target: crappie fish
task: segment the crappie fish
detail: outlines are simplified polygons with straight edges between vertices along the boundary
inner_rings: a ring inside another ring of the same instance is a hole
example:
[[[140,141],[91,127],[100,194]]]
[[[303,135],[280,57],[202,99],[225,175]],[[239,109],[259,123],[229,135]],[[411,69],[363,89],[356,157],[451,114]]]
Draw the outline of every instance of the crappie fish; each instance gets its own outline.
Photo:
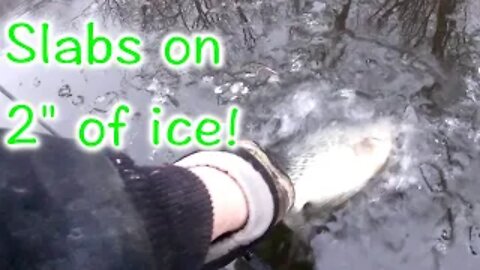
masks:
[[[283,220],[283,224],[278,224],[268,237],[253,249],[255,254],[274,269],[314,269],[314,253],[310,246],[309,241],[315,232],[313,229],[317,222],[323,222],[334,210],[343,205],[353,196],[365,187],[369,181],[385,166],[392,150],[395,131],[394,126],[389,120],[378,120],[366,123],[341,123],[335,122],[319,129],[316,122],[313,133],[303,129],[293,136],[270,145],[264,145],[270,157],[289,175],[294,184],[295,193],[294,204]],[[243,258],[236,261],[235,270],[258,269],[247,266],[253,264],[247,259]]]
[[[311,219],[325,217],[333,210],[343,204],[350,198],[361,190],[385,165],[392,150],[394,128],[389,120],[378,120],[373,122],[356,124],[348,123],[343,124],[333,123],[312,133],[308,133],[293,140],[279,150],[282,158],[279,162],[294,183],[295,195],[294,205],[283,222],[295,231]]]

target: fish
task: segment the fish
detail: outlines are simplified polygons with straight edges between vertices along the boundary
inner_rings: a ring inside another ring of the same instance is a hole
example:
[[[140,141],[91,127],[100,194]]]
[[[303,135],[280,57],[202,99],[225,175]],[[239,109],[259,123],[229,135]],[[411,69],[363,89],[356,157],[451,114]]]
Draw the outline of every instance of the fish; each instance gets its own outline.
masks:
[[[298,136],[285,145],[285,142],[280,143],[282,150],[268,149],[277,156],[281,155],[283,159],[277,161],[294,184],[295,196],[293,206],[282,221],[293,230],[303,232],[303,238],[308,237],[304,234],[307,226],[311,220],[321,220],[325,218],[333,211],[344,205],[351,198],[363,189],[386,165],[392,152],[394,141],[395,126],[392,120],[386,119],[378,119],[369,122],[357,123],[348,122],[344,123],[334,121],[314,132],[307,132],[302,136]]]
[[[263,146],[268,155],[275,164],[289,176],[293,184],[294,194],[293,205],[284,218],[282,222],[275,227],[264,240],[259,243],[252,251],[259,259],[252,261],[251,256],[239,258],[235,264],[235,269],[271,269],[257,267],[258,260],[274,269],[301,269],[310,270],[315,268],[314,253],[309,241],[319,232],[314,227],[327,221],[332,212],[345,206],[351,198],[364,189],[370,181],[381,173],[388,165],[388,161],[394,150],[394,143],[398,129],[393,120],[384,118],[360,123],[351,121],[341,122],[333,121],[320,127],[317,122],[310,128],[299,130],[291,137]]]

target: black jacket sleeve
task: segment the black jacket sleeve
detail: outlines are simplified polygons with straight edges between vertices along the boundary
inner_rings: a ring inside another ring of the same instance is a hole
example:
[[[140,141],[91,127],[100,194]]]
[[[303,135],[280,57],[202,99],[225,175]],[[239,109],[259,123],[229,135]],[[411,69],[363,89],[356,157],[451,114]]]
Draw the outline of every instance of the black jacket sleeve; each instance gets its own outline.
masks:
[[[34,270],[38,269],[61,270],[101,270],[184,269],[193,270],[201,268],[210,243],[213,217],[211,202],[207,191],[199,179],[188,170],[170,165],[157,168],[136,167],[124,154],[88,153],[82,150],[72,141],[44,135],[41,139],[42,146],[35,150],[9,150],[2,144],[0,148],[0,270]],[[6,131],[0,131],[0,137],[2,141]]]

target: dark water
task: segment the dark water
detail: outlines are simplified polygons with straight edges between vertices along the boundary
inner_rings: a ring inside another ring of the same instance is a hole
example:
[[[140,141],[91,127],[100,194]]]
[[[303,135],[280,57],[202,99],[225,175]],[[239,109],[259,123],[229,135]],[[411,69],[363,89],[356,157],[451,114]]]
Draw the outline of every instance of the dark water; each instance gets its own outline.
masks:
[[[18,16],[45,18],[60,22],[65,29],[75,28],[86,18],[92,16],[105,23],[105,28],[114,33],[126,30],[138,32],[144,37],[148,60],[141,70],[126,71],[113,68],[106,70],[63,70],[32,67],[19,71],[0,64],[0,83],[20,97],[36,102],[52,98],[70,113],[53,125],[65,136],[69,136],[73,119],[86,111],[104,115],[115,101],[125,98],[137,108],[134,132],[129,135],[131,143],[127,149],[141,163],[153,163],[172,159],[180,154],[162,149],[153,152],[145,142],[146,103],[163,104],[170,113],[182,112],[193,116],[207,112],[222,115],[227,105],[235,103],[247,108],[243,126],[243,133],[267,146],[279,144],[294,148],[291,142],[309,128],[309,119],[327,123],[333,121],[367,121],[385,116],[394,119],[399,132],[394,153],[385,172],[372,182],[370,186],[343,209],[333,213],[331,220],[318,227],[318,234],[311,241],[317,269],[478,269],[480,265],[480,163],[479,141],[480,115],[478,102],[480,95],[480,3],[476,0],[395,0],[373,1],[351,0],[342,1],[328,0],[229,1],[199,0],[162,1],[10,1],[3,0],[0,5],[4,20]],[[220,70],[191,70],[178,72],[165,69],[158,59],[157,50],[160,38],[169,31],[214,31],[221,35],[227,47],[225,67]]]

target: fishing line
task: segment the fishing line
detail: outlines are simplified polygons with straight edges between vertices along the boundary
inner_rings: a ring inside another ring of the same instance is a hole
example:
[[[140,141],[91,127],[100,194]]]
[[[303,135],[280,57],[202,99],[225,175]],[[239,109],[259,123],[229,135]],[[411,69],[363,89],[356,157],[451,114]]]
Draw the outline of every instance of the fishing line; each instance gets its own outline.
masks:
[[[43,120],[39,119],[38,118],[38,123],[46,130],[52,135],[56,137],[61,137],[59,133],[58,133],[46,123]],[[17,98],[7,90],[1,85],[0,86],[0,91],[4,96],[10,100],[10,101],[15,102],[17,101]]]

